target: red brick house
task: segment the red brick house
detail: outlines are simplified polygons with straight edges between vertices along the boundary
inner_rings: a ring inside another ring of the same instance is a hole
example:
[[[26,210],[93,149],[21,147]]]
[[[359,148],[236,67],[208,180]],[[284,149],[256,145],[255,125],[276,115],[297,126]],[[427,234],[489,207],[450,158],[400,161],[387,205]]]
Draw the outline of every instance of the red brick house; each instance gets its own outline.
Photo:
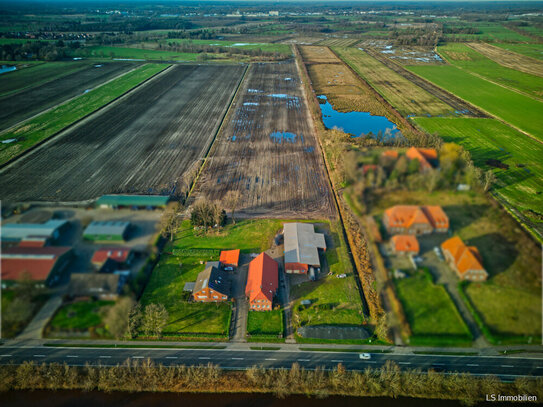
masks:
[[[441,247],[445,258],[451,267],[456,273],[461,280],[476,281],[486,281],[488,274],[482,264],[482,259],[478,249],[474,246],[466,246],[465,243],[458,237],[456,236],[442,243]]]
[[[383,223],[386,229],[390,234],[417,235],[428,234],[434,232],[443,233],[448,231],[449,227],[449,220],[443,209],[439,206],[426,206],[404,205],[399,205],[386,209],[383,215]]]
[[[214,267],[206,267],[206,269],[199,274],[195,283],[192,296],[195,302],[219,302],[226,301],[230,293],[230,283],[228,274]]]
[[[267,311],[272,310],[273,297],[274,297],[278,288],[278,263],[265,253],[262,253],[250,262],[245,293],[249,303],[249,309],[257,311]]]

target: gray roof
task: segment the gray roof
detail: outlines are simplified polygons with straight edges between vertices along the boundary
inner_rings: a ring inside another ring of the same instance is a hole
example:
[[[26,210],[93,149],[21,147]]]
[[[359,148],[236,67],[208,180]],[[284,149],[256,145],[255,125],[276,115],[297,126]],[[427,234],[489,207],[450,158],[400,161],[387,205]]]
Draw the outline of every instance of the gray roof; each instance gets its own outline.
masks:
[[[212,267],[216,267],[214,268],[220,269],[220,262],[218,261],[209,261],[205,263],[205,268]]]
[[[42,224],[28,223],[13,223],[3,224],[1,229],[2,233],[2,240],[22,240],[30,237],[34,238],[39,237],[47,238],[56,237],[57,229],[66,224],[67,220],[50,220]]]
[[[320,267],[320,262],[318,248],[326,249],[325,239],[323,233],[315,233],[313,224],[307,223],[284,223],[284,241],[285,263],[300,263]]]
[[[123,279],[121,281],[121,276],[117,274],[80,273],[73,273],[70,278],[70,282],[68,291],[71,296],[95,296],[107,294],[119,294],[122,287],[120,283]]]
[[[126,231],[130,224],[130,222],[122,221],[95,221],[90,223],[84,231],[84,235],[123,235]]]
[[[186,282],[184,286],[183,291],[188,292],[192,292],[194,290],[195,282]]]
[[[198,292],[207,287],[208,287],[222,294],[226,295],[230,295],[230,283],[228,273],[221,271],[214,267],[206,267],[205,270],[199,273],[194,287],[192,292]]]

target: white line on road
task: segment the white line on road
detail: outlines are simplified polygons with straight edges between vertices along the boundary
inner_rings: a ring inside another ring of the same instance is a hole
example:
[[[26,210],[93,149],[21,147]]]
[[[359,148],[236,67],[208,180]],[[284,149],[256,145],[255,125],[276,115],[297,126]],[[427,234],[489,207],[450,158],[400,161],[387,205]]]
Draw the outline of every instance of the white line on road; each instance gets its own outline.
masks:
[[[176,359],[179,357],[171,356],[166,356],[166,359]]]
[[[266,358],[265,360],[270,361],[274,361],[278,359],[273,358]]]
[[[38,355],[33,355],[33,357],[45,357],[45,355],[40,354]]]
[[[467,366],[479,366],[479,364],[467,364]]]
[[[210,357],[200,357],[197,359],[210,359]]]
[[[76,355],[68,355],[65,357],[70,358],[78,358],[78,356]]]
[[[132,356],[132,358],[139,359],[141,359],[145,357],[143,356]]]
[[[235,360],[244,360],[244,358],[239,358],[233,357],[230,359]]]
[[[13,355],[9,354],[2,354],[4,355],[0,355],[0,357],[10,357]]]
[[[371,363],[375,364],[378,362],[374,361],[365,361],[365,363]]]
[[[443,363],[433,363],[433,365],[438,366],[442,366],[445,364]]]
[[[111,358],[111,356],[104,355],[100,355],[102,356],[99,356],[99,358]]]
[[[543,366],[537,366],[536,369],[543,369]]]
[[[311,360],[307,359],[297,359],[299,361],[304,362],[308,362]]]
[[[410,365],[412,363],[410,362],[398,362],[398,364]]]
[[[331,362],[344,362],[341,360],[331,360]]]
[[[501,367],[507,367],[510,368],[515,366],[512,365],[501,365]]]

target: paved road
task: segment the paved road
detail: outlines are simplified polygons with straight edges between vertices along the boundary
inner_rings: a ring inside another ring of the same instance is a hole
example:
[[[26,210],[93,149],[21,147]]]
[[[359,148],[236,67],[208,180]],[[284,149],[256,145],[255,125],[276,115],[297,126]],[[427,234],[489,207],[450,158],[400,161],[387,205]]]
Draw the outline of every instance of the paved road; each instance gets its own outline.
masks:
[[[30,359],[39,363],[48,362],[66,363],[70,365],[99,364],[108,366],[124,363],[127,359],[136,360],[149,359],[167,366],[178,365],[196,365],[214,363],[226,369],[243,369],[256,365],[261,365],[268,368],[288,368],[295,362],[307,369],[321,367],[332,369],[340,363],[350,370],[363,370],[369,367],[380,367],[389,359],[402,368],[418,368],[425,370],[432,368],[452,372],[467,372],[477,375],[487,375],[492,374],[504,379],[513,379],[518,376],[543,376],[543,359],[531,358],[479,356],[455,356],[383,354],[372,354],[371,360],[360,360],[358,352],[284,351],[285,350],[271,351],[223,349],[210,349],[104,348],[91,348],[24,346],[14,347],[6,344],[0,348],[0,364],[19,364]]]

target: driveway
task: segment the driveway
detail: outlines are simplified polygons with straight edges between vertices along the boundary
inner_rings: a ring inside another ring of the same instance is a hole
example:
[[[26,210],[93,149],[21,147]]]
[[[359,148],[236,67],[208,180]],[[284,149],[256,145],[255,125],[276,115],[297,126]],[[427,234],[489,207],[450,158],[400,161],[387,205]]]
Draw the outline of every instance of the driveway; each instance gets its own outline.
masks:
[[[20,340],[37,339],[41,339],[44,328],[53,316],[62,303],[62,293],[58,293],[49,299],[26,327],[21,334],[18,335],[16,339]]]
[[[232,318],[231,333],[231,341],[236,342],[246,342],[246,333],[248,309],[248,304],[245,297],[245,290],[247,279],[249,262],[252,260],[251,256],[246,254],[240,254],[240,260],[238,268],[232,273],[232,297],[235,298],[235,304]]]

